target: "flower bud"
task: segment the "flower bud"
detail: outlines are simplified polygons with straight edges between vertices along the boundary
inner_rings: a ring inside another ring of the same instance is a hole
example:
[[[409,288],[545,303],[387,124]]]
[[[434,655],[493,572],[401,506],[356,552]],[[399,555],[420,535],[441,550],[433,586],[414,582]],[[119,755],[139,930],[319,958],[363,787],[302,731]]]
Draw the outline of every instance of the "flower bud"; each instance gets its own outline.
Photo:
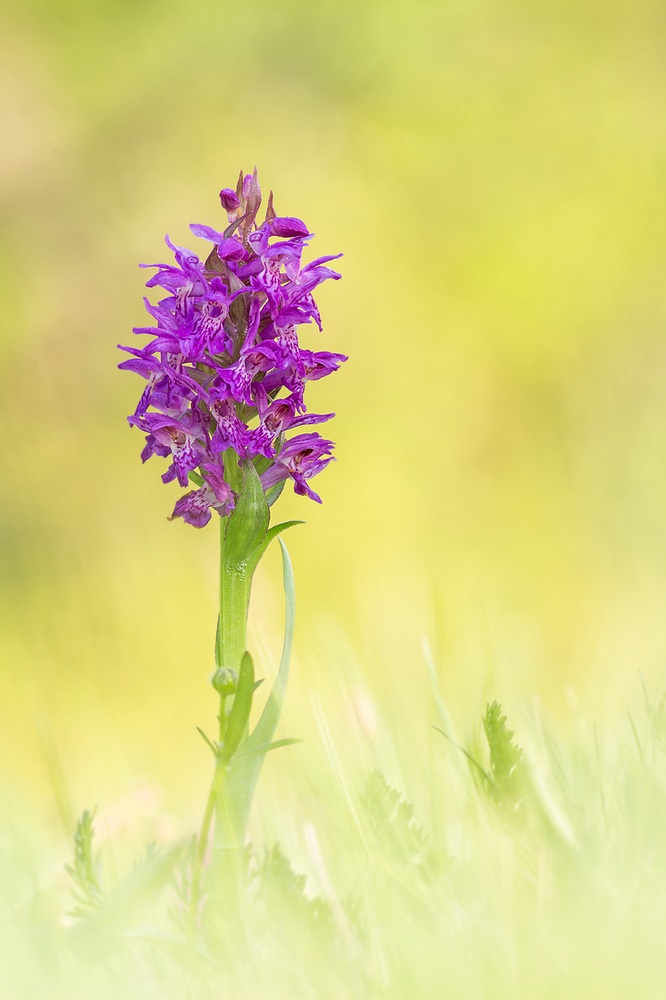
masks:
[[[280,237],[305,237],[309,235],[309,231],[307,227],[300,219],[292,217],[275,217],[271,223],[271,231],[273,235]]]
[[[219,668],[212,677],[211,683],[216,692],[222,697],[231,695],[236,692],[238,677],[236,672],[228,668]]]
[[[221,190],[219,195],[222,206],[227,212],[233,211],[238,208],[240,203],[237,195],[231,188],[226,188]]]

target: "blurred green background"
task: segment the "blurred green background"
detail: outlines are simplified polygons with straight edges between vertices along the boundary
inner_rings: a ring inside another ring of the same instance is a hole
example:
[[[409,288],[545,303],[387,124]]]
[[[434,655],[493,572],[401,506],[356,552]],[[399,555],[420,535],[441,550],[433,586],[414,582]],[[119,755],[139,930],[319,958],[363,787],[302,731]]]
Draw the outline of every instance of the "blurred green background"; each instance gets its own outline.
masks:
[[[288,539],[296,571],[299,611],[290,732],[303,733],[313,700],[346,718],[340,677],[350,677],[367,730],[373,701],[399,724],[401,706],[424,688],[423,636],[429,640],[449,698],[476,711],[490,687],[509,699],[537,695],[554,715],[582,702],[594,716],[635,697],[640,671],[655,684],[666,657],[664,474],[664,168],[666,164],[664,8],[654,0],[530,2],[526,0],[357,0],[221,2],[28,0],[2,18],[3,363],[2,380],[0,739],[6,793],[50,823],[58,818],[52,786],[60,784],[60,813],[124,795],[135,780],[157,788],[174,809],[203,797],[209,760],[193,729],[214,716],[210,676],[216,597],[216,532],[167,523],[177,490],[160,484],[158,462],[140,465],[141,436],[125,424],[140,390],[140,379],[117,371],[117,342],[131,343],[130,327],[143,322],[141,261],[165,260],[164,233],[187,243],[189,222],[222,223],[217,191],[257,164],[264,192],[273,187],[279,213],[302,216],[317,234],[312,255],[344,251],[343,281],[321,290],[324,335],[305,331],[306,344],[351,355],[340,374],[312,387],[311,406],[336,409],[337,462],[318,480],[324,507],[284,494],[279,513],[309,520]],[[256,580],[251,634],[265,670],[275,669],[282,614],[278,555],[273,552]]]

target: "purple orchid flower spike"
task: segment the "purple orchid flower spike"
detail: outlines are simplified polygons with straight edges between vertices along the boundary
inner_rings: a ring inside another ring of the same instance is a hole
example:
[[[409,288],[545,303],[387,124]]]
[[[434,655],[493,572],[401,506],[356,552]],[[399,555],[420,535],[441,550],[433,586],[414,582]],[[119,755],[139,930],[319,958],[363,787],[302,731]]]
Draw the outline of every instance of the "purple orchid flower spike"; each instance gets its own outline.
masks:
[[[198,255],[166,238],[175,262],[149,265],[157,270],[146,285],[166,293],[156,304],[144,300],[154,325],[134,328],[137,334],[151,337],[142,348],[122,347],[131,357],[118,366],[141,375],[146,384],[130,423],[146,433],[143,461],[155,455],[171,460],[162,480],[188,486],[192,478],[199,487],[177,500],[173,514],[198,528],[209,522],[212,510],[227,519],[239,497],[239,467],[245,462],[254,462],[265,492],[290,479],[296,492],[321,502],[308,482],[331,462],[332,443],[311,432],[287,439],[295,428],[329,421],[334,414],[309,413],[305,399],[307,383],[333,373],[347,357],[300,347],[299,328],[308,323],[323,328],[313,293],[321,282],[341,276],[327,265],[340,255],[320,257],[308,263],[301,262],[313,235],[300,217],[276,214],[271,191],[263,221],[257,220],[262,198],[256,170],[239,176],[236,186],[220,190],[220,204],[227,215],[228,226],[190,225],[193,236],[210,244],[207,254]]]

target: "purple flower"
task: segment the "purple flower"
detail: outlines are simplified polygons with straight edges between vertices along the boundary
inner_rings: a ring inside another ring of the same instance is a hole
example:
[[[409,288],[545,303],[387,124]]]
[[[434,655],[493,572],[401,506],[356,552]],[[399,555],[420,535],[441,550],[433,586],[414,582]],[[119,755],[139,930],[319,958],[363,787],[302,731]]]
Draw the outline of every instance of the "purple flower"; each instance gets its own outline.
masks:
[[[209,462],[202,466],[203,486],[182,496],[175,504],[170,520],[182,518],[188,523],[195,527],[204,527],[209,521],[211,517],[211,508],[216,510],[222,516],[230,514],[234,507],[234,497],[232,492],[223,477],[223,469],[220,465]]]
[[[171,454],[172,464],[162,477],[165,484],[177,478],[181,486],[187,486],[189,481],[189,473],[198,467],[206,453],[205,432],[200,411],[189,409],[177,416],[156,412],[147,412],[140,416],[131,416],[127,419],[131,425],[135,425],[148,432],[146,444],[141,456],[143,463],[155,453],[165,457]]]
[[[209,409],[216,427],[211,442],[211,449],[213,453],[222,452],[232,448],[241,459],[246,457],[251,433],[238,415],[236,407],[231,396],[227,396],[219,400],[212,400]]]
[[[308,496],[320,504],[322,499],[308,486],[307,481],[321,471],[334,459],[330,453],[334,447],[333,442],[323,439],[315,432],[297,436],[286,442],[280,451],[273,466],[261,476],[262,485],[267,489],[290,477],[294,482],[294,491],[299,494]]]
[[[233,510],[236,498],[228,482],[238,482],[238,476],[224,476],[229,462],[257,462],[265,491],[289,478],[296,492],[322,502],[307,482],[331,462],[333,443],[312,432],[286,439],[288,431],[330,420],[333,414],[309,413],[305,402],[306,383],[334,372],[346,358],[343,354],[302,349],[297,328],[306,323],[323,328],[313,292],[322,281],[341,277],[327,265],[341,255],[321,257],[303,265],[302,259],[312,235],[300,218],[276,215],[271,192],[263,222],[257,221],[261,197],[256,171],[239,177],[236,188],[223,188],[219,196],[229,224],[218,229],[200,223],[189,226],[194,236],[210,243],[205,260],[165,238],[175,262],[146,265],[157,269],[146,285],[166,292],[156,303],[143,300],[155,325],[135,328],[135,333],[152,338],[143,348],[120,347],[131,356],[118,366],[142,376],[146,384],[134,414],[127,419],[147,435],[141,458],[143,462],[154,455],[171,460],[162,481],[176,480],[185,488],[193,478],[198,486],[176,501],[172,516],[200,528],[210,521],[212,510],[225,517]]]
[[[232,260],[237,261],[245,258],[246,252],[241,241],[236,235],[228,238],[222,233],[220,233],[205,225],[191,224],[190,229],[195,236],[208,240],[216,244],[217,252],[218,257],[222,260]]]
[[[281,397],[270,401],[262,383],[256,383],[254,390],[260,422],[259,427],[251,431],[248,446],[251,453],[271,458],[275,456],[275,443],[286,430],[308,424],[322,423],[331,419],[336,414],[298,414],[298,400],[295,396]]]

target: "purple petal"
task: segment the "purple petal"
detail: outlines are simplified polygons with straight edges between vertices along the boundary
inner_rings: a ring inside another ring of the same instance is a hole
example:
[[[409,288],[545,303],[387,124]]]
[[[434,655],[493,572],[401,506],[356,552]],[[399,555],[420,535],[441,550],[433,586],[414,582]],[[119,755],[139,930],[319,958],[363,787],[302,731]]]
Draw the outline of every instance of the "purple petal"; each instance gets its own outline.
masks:
[[[273,235],[280,237],[303,237],[311,235],[307,227],[300,219],[293,217],[275,217],[270,224],[270,228]]]
[[[189,524],[198,528],[204,527],[210,520],[211,514],[208,491],[204,486],[198,490],[186,494],[177,501],[169,520],[173,520],[177,518],[182,518]]]
[[[304,266],[303,270],[306,271],[342,257],[344,255],[341,253],[334,255],[328,255],[320,257],[314,260],[308,264]]]
[[[189,227],[192,233],[197,237],[205,239],[217,244],[221,243],[226,239],[223,233],[219,232],[208,226],[200,224],[191,224]]]
[[[223,260],[227,260],[236,261],[244,258],[246,252],[240,240],[234,236],[220,241],[217,246],[218,256]]]
[[[320,414],[305,413],[297,416],[290,422],[290,427],[297,427],[297,426],[314,424],[326,422],[334,417],[336,413]]]

